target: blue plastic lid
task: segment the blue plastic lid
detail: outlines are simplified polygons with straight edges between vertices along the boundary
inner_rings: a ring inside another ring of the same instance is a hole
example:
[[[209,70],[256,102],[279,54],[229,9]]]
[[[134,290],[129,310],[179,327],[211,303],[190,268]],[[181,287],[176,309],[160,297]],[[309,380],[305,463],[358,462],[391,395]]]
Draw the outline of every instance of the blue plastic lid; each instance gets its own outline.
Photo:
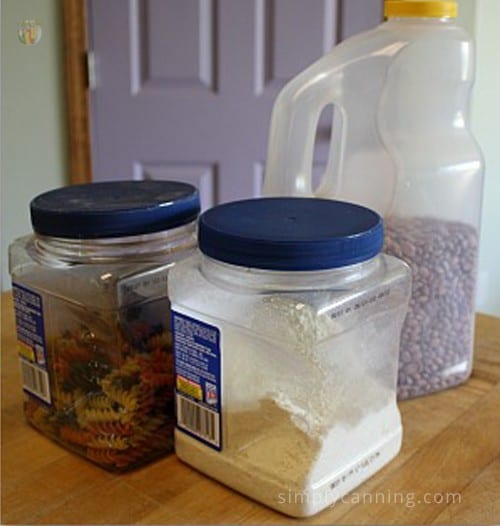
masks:
[[[57,237],[87,239],[107,238],[146,234],[174,228],[195,220],[200,211],[199,194],[195,187],[186,183],[167,181],[114,181],[68,186],[43,193],[32,200],[30,205],[32,226],[38,234]]]
[[[381,251],[383,243],[383,220],[376,212],[361,206],[345,202],[312,198],[265,198],[233,202],[215,207],[202,214],[199,223],[199,247],[204,254],[214,259],[235,265],[262,269],[306,271],[341,267],[361,262],[373,257]]]

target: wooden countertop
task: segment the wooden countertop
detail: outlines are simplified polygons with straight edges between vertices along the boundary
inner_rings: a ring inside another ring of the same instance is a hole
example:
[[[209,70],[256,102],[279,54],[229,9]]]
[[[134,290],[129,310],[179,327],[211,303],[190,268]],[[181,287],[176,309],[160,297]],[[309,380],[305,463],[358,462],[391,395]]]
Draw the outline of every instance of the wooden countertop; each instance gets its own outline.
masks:
[[[404,431],[402,451],[396,459],[346,498],[331,508],[307,520],[291,519],[245,498],[184,465],[173,455],[132,473],[121,475],[110,474],[56,445],[26,424],[22,412],[20,383],[10,294],[2,294],[2,524],[145,524],[246,523],[250,524],[308,522],[319,524],[338,522],[345,524],[500,524],[500,319],[477,315],[474,372],[469,382],[463,386],[430,396],[401,403]]]

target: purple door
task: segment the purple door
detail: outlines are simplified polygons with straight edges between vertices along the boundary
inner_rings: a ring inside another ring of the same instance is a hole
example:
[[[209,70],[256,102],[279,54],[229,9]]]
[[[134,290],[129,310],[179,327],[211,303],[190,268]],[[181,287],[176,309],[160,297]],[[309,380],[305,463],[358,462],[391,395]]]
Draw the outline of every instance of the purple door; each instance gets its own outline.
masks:
[[[203,208],[225,201],[260,195],[267,145],[268,127],[273,101],[285,82],[332,47],[338,40],[379,23],[382,15],[382,0],[88,0],[88,16],[90,43],[95,63],[95,80],[91,94],[92,146],[94,180],[131,179],[174,179],[193,183],[200,189]],[[316,163],[320,168],[327,156],[328,126],[317,135]]]

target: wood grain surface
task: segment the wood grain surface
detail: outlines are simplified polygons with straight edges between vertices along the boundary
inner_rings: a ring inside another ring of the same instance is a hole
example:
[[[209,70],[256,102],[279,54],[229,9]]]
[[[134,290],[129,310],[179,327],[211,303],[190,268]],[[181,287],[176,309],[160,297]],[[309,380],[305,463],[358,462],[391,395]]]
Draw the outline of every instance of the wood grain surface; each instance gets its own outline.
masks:
[[[129,474],[113,475],[68,452],[26,425],[22,411],[22,397],[16,351],[11,294],[2,294],[2,524],[278,524],[293,523],[330,524],[335,522],[346,524],[500,524],[500,319],[477,315],[475,357],[473,375],[465,385],[433,395],[400,403],[404,428],[403,450],[395,460],[339,503],[307,520],[291,519],[250,500],[211,480],[183,464],[173,455]]]

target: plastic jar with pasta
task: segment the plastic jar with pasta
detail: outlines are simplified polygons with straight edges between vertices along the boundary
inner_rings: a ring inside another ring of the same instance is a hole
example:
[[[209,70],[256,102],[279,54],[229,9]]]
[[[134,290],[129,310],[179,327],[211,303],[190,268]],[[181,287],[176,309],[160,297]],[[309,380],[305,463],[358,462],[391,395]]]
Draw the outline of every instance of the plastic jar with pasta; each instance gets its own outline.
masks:
[[[189,184],[161,181],[111,182],[72,186],[50,191],[35,198],[31,203],[31,217],[34,233],[17,240],[10,246],[10,271],[12,276],[18,345],[27,421],[40,431],[66,447],[109,470],[121,471],[142,465],[173,450],[174,405],[173,400],[173,364],[170,322],[170,304],[167,292],[167,274],[176,262],[191,254],[196,245],[195,227],[199,209],[198,191]]]

